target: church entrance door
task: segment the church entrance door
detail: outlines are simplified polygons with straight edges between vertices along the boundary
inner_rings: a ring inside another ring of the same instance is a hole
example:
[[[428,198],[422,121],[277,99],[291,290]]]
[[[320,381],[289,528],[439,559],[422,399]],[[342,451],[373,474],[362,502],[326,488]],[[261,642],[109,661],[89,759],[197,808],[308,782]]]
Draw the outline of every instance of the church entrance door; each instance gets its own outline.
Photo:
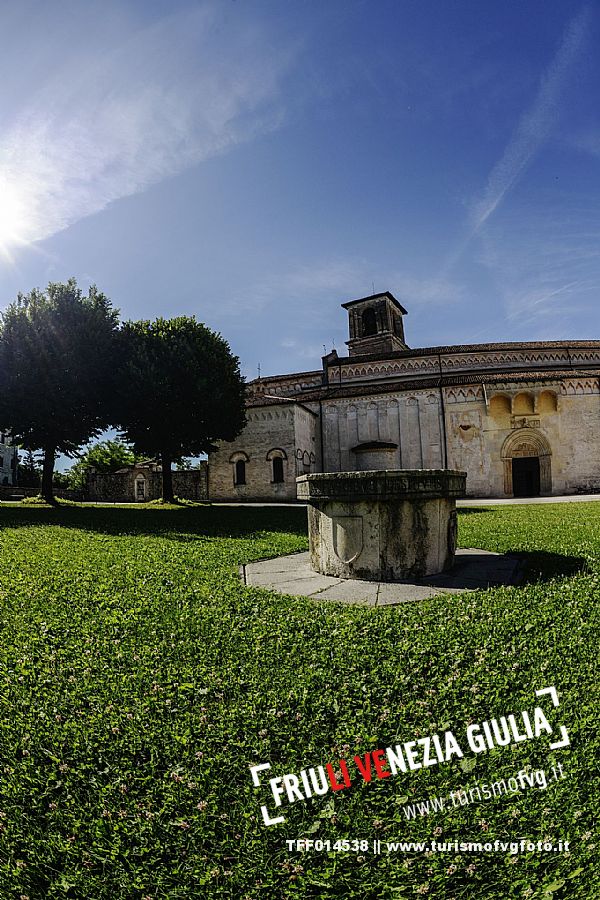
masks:
[[[502,447],[501,454],[504,470],[504,492],[506,496],[524,497],[531,496],[548,496],[552,494],[551,449],[547,439],[539,428],[524,427],[513,429],[508,435]]]
[[[513,495],[516,497],[531,497],[540,495],[540,464],[539,457],[535,456],[526,456],[528,457],[512,458],[512,469]]]

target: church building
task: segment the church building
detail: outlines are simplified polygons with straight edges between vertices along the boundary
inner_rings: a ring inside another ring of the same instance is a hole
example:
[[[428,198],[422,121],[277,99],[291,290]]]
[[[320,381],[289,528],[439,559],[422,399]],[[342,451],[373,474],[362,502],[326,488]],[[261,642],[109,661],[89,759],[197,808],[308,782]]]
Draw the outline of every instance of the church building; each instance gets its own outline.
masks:
[[[296,499],[296,477],[305,473],[387,469],[454,469],[467,471],[467,496],[496,498],[600,492],[600,341],[556,341],[473,344],[412,349],[406,344],[404,326],[405,309],[389,291],[341,304],[349,318],[348,354],[340,357],[335,350],[323,357],[320,370],[255,379],[247,385],[247,425],[235,441],[221,444],[209,458],[209,496],[211,500],[248,501],[288,501]]]

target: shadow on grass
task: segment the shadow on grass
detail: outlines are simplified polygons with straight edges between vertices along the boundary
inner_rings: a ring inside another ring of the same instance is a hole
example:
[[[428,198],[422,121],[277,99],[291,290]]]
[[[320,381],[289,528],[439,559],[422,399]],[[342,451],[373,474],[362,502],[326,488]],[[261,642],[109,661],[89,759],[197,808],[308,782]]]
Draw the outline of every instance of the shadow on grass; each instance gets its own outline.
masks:
[[[134,534],[159,536],[179,540],[194,540],[194,536],[213,537],[242,537],[262,532],[281,532],[305,535],[307,531],[307,516],[305,507],[224,507],[207,505],[193,507],[183,506],[176,509],[160,507],[55,507],[0,507],[0,528],[36,527],[50,525],[113,535]]]
[[[547,581],[561,577],[568,577],[579,574],[589,574],[592,570],[588,560],[583,557],[569,556],[541,550],[537,551],[515,551],[510,554],[520,560],[521,566],[521,575],[520,584],[525,585],[542,581]]]
[[[279,532],[305,536],[307,532],[307,513],[304,507],[182,506],[175,509],[158,506],[148,507],[124,507],[58,506],[53,508],[30,506],[0,506],[0,528],[24,528],[44,526],[55,526],[111,535],[138,535],[155,536],[181,542],[192,542],[198,538],[247,537],[263,532]],[[587,559],[539,550],[525,552],[515,548],[506,554],[520,560],[521,566],[520,584],[527,584],[591,572],[591,567]],[[460,515],[490,511],[483,508],[460,509]]]

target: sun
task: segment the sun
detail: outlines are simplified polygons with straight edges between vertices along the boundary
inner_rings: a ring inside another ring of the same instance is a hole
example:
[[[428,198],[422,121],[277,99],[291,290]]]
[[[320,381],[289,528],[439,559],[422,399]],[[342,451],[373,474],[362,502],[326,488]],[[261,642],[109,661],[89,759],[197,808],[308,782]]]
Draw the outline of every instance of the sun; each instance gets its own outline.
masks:
[[[11,250],[27,242],[27,234],[29,227],[27,208],[24,192],[0,174],[0,254],[6,258],[11,258]]]

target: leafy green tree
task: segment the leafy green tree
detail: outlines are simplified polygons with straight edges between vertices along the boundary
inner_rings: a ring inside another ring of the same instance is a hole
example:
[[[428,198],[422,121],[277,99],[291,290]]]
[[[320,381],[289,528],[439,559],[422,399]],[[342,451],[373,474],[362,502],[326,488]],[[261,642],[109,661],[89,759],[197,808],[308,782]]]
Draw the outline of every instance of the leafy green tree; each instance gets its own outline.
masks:
[[[53,474],[53,487],[60,489],[70,489],[71,485],[69,475],[65,472],[56,472],[56,470]]]
[[[17,472],[17,484],[22,487],[39,488],[41,480],[42,471],[37,458],[30,449],[19,461]]]
[[[125,323],[121,331],[123,367],[121,388],[118,392],[119,411],[117,421],[124,438],[134,446],[137,452],[160,458],[162,466],[162,492],[164,501],[173,502],[172,463],[185,456],[197,456],[213,449],[216,440],[232,440],[245,425],[245,385],[239,370],[239,359],[232,355],[228,342],[192,317],[177,318]]]
[[[182,457],[178,460],[175,460],[176,464],[176,471],[183,471],[198,470],[202,468],[202,461],[194,461],[189,458]]]
[[[74,278],[65,283],[50,283],[45,291],[35,289],[26,295],[20,294],[0,317],[0,423],[11,430],[16,441],[27,450],[43,450],[42,495],[48,502],[53,500],[52,483],[55,459],[58,452],[71,457],[77,448],[99,434],[110,421],[110,403],[115,386],[118,316],[107,297],[93,285],[84,297]]]
[[[139,458],[127,444],[117,440],[106,440],[92,445],[81,454],[78,460],[68,471],[70,488],[77,490],[81,490],[85,488],[89,471],[93,468],[99,472],[114,472],[122,468],[133,465]]]

